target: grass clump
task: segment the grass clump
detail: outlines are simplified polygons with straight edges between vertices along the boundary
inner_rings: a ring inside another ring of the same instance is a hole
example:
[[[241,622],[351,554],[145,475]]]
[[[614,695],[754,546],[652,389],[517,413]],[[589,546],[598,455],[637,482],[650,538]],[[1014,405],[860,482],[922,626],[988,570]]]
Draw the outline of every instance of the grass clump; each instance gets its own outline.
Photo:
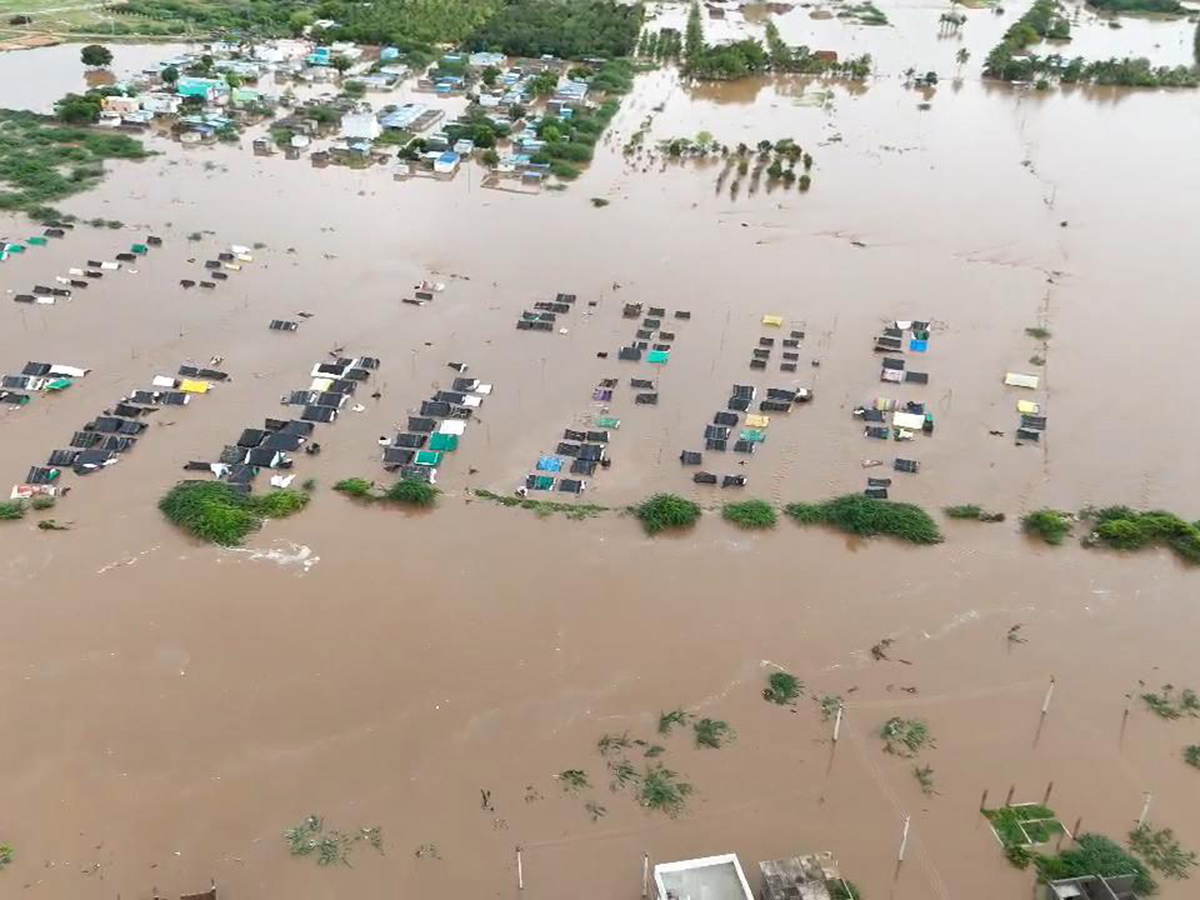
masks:
[[[804,684],[795,676],[783,671],[778,671],[770,674],[768,678],[768,686],[763,689],[762,695],[765,700],[780,705],[792,705],[804,690]]]
[[[1190,563],[1200,563],[1200,528],[1173,513],[1164,511],[1139,511],[1123,506],[1112,506],[1096,510],[1086,509],[1081,515],[1092,522],[1093,530],[1088,540],[1089,544],[1104,544],[1117,550],[1134,551],[1153,546],[1167,545],[1183,560]]]
[[[1177,720],[1186,716],[1193,718],[1200,717],[1200,697],[1191,688],[1184,688],[1177,693],[1174,685],[1168,683],[1163,685],[1160,692],[1143,692],[1140,697],[1149,709],[1161,718],[1169,720]]]
[[[357,498],[366,498],[372,496],[372,492],[374,487],[374,482],[366,479],[355,477],[340,480],[333,485],[333,490]]]
[[[317,488],[317,482],[315,478],[306,478],[301,484],[301,489],[307,493],[311,493]]]
[[[641,784],[638,794],[639,803],[646,808],[663,812],[672,817],[679,815],[685,808],[687,799],[695,790],[691,784],[679,780],[678,774],[660,765],[653,768],[647,768],[641,779]]]
[[[1183,757],[1186,764],[1195,768],[1200,769],[1200,745],[1189,745],[1184,747],[1183,753]]]
[[[285,829],[283,836],[291,855],[298,857],[315,857],[318,866],[326,866],[340,863],[349,866],[349,856],[354,845],[359,842],[365,842],[380,853],[384,854],[382,830],[379,826],[363,826],[356,834],[350,835],[326,828],[322,816],[311,815],[297,825]]]
[[[437,487],[419,479],[402,479],[389,487],[385,493],[386,499],[409,505],[423,507],[433,506],[440,491]]]
[[[681,708],[677,708],[671,711],[660,713],[660,717],[658,725],[658,733],[662,735],[666,735],[670,734],[674,727],[686,725],[691,717],[690,714]]]
[[[705,717],[694,722],[693,727],[696,746],[700,748],[718,749],[736,739],[736,732],[727,722]]]
[[[923,720],[893,717],[884,722],[880,734],[884,742],[885,752],[901,756],[911,757],[927,746],[934,747],[934,741],[927,725]]]
[[[775,508],[765,501],[758,499],[752,499],[744,501],[725,504],[722,509],[722,515],[724,519],[744,529],[767,529],[774,528],[777,522],[777,514]]]
[[[822,695],[817,703],[819,707],[823,721],[827,721],[836,716],[838,709],[842,707],[843,703],[843,698],[839,695]]]
[[[7,867],[13,861],[15,854],[13,847],[8,844],[0,844],[0,871]]]
[[[1039,538],[1049,545],[1060,545],[1071,532],[1073,526],[1071,514],[1065,512],[1048,508],[1044,508],[1025,514],[1021,520],[1022,530],[1027,534]]]
[[[556,776],[561,782],[564,789],[572,791],[589,788],[590,784],[586,772],[582,770],[575,770],[571,769],[562,771]]]
[[[502,495],[483,489],[475,489],[473,495],[494,502],[506,507],[518,507],[532,511],[540,517],[544,518],[557,513],[563,513],[568,519],[580,520],[600,515],[601,513],[609,511],[609,507],[587,503],[569,503],[541,500],[513,495]]]
[[[616,792],[632,784],[637,784],[640,780],[641,776],[631,762],[623,758],[616,761],[609,761],[608,766],[611,775],[610,790]]]
[[[202,540],[226,546],[237,546],[250,534],[261,527],[265,519],[285,517],[302,510],[309,501],[308,495],[291,489],[278,490],[262,496],[243,494],[224,482],[182,481],[175,485],[159,502],[159,508],[170,521]]]
[[[63,531],[70,530],[70,525],[58,522],[56,519],[51,518],[39,521],[37,524],[38,530],[49,531]]]
[[[627,733],[618,735],[608,734],[603,735],[597,742],[597,747],[602,756],[608,756],[612,753],[618,751],[623,751],[631,747],[632,743]]]
[[[25,506],[21,501],[17,500],[0,502],[0,521],[9,521],[21,519],[24,515],[25,511]]]
[[[935,521],[921,508],[912,504],[875,499],[859,494],[849,494],[816,504],[794,503],[785,507],[784,512],[800,525],[825,524],[851,534],[865,537],[881,535],[888,535],[917,544],[935,544],[944,540]]]
[[[602,208],[610,205],[610,201],[604,198],[597,197],[593,197],[590,201],[593,207],[598,208]]]
[[[920,787],[922,794],[926,796],[932,796],[937,793],[933,777],[933,770],[931,766],[927,765],[924,766],[914,765],[914,775]]]
[[[1035,339],[1044,341],[1048,339],[1052,336],[1049,330],[1040,326],[1026,328],[1025,331],[1026,335]]]
[[[1102,835],[1087,833],[1076,836],[1076,846],[1053,856],[1035,855],[1034,860],[1040,879],[1046,881],[1094,875],[1109,877],[1121,875],[1134,875],[1134,892],[1145,895],[1155,893],[1158,886],[1141,860],[1126,851],[1117,843]]]
[[[32,498],[30,502],[31,508],[36,511],[41,511],[50,509],[54,507],[56,503],[56,498],[51,496],[43,495],[37,495]]]
[[[688,528],[694,525],[701,515],[700,507],[695,503],[677,495],[668,493],[660,493],[652,496],[634,508],[633,512],[641,522],[647,534],[653,535],[666,530],[675,530]]]
[[[944,511],[947,517],[958,520],[969,520],[985,522],[1004,522],[1006,517],[1004,513],[990,512],[977,505],[971,504],[944,507]]]
[[[1197,865],[1197,853],[1182,847],[1170,828],[1154,829],[1148,824],[1142,824],[1133,829],[1128,836],[1128,844],[1149,866],[1167,878],[1183,880],[1190,877],[1190,870]]]

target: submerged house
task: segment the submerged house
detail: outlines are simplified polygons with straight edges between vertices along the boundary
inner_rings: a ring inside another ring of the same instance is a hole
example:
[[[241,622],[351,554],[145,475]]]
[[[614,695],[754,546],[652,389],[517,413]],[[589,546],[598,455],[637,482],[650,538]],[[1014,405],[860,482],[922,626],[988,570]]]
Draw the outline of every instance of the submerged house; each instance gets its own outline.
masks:
[[[456,173],[460,165],[461,155],[451,150],[447,150],[438,155],[434,162],[434,172],[437,174],[448,175],[452,175]]]
[[[224,80],[192,77],[181,77],[176,84],[176,90],[180,97],[199,97],[206,103],[220,103],[228,95],[230,88]]]
[[[755,900],[736,854],[720,855],[655,865],[653,874],[658,900]]]
[[[341,133],[343,137],[350,139],[376,140],[382,133],[382,127],[373,113],[367,112],[365,113],[354,113],[343,116],[341,126]]]

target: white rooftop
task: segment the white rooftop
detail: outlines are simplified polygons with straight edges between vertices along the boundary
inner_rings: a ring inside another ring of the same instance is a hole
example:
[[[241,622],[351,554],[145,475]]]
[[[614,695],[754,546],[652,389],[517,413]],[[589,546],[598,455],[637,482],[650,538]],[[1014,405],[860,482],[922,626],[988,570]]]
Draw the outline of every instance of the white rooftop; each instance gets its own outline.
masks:
[[[754,900],[743,871],[735,853],[655,865],[654,874],[659,900]]]

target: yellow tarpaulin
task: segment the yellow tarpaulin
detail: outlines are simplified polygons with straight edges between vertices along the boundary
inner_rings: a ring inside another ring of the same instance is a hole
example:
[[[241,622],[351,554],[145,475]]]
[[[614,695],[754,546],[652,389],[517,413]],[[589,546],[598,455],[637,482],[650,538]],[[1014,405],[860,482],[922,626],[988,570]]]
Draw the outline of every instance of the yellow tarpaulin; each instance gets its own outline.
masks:
[[[773,315],[764,315],[762,319],[762,324],[765,325],[779,327],[783,325],[783,319],[781,316]]]
[[[756,414],[747,415],[745,423],[747,427],[764,429],[770,426],[770,417]]]
[[[179,388],[182,392],[201,394],[207,393],[211,386],[209,382],[195,380],[185,379],[180,382]]]
[[[1019,413],[1029,415],[1037,415],[1040,411],[1040,404],[1032,401],[1022,400],[1017,401],[1017,409]]]

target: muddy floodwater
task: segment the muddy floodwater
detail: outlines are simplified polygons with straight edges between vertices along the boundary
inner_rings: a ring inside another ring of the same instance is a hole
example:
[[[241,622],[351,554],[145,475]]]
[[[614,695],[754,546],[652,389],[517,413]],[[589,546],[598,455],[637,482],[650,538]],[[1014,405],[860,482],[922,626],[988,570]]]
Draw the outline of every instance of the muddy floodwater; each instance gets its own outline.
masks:
[[[640,75],[588,171],[565,191],[528,196],[483,188],[481,167],[443,183],[252,156],[249,144],[192,149],[151,137],[148,161],[115,164],[101,188],[60,204],[80,217],[122,221],[121,230],[84,227],[0,265],[5,299],[155,233],[164,246],[52,306],[0,302],[0,371],[40,359],[91,368],[69,391],[0,412],[0,469],[11,484],[129,390],[218,355],[232,379],[184,407],[163,409],[120,464],[71,484],[53,514],[70,531],[38,531],[38,514],[0,525],[0,839],[16,852],[0,879],[3,898],[141,898],[218,884],[230,898],[639,897],[642,863],[738,852],[757,890],[757,861],[828,849],[869,899],[1029,897],[1035,875],[1010,867],[978,809],[980,798],[1049,801],[1065,824],[1123,839],[1151,793],[1150,821],[1200,847],[1200,773],[1182,763],[1182,747],[1200,742],[1200,721],[1162,721],[1125,697],[1146,685],[1199,686],[1197,575],[1163,550],[1135,555],[1034,543],[1018,534],[1023,511],[1121,503],[1200,517],[1200,433],[1191,374],[1200,319],[1192,248],[1200,187],[1200,105],[1194,92],[1075,89],[1033,92],[980,82],[979,63],[1018,10],[970,10],[961,41],[937,39],[938,6],[881,4],[893,26],[876,30],[812,19],[800,7],[779,18],[786,39],[877,55],[880,74],[859,86],[788,77],[689,87],[670,68]],[[208,460],[267,415],[334,349],[383,360],[360,404],[320,432],[321,456],[298,456],[296,474],[318,481],[310,508],[225,551],[191,541],[163,520],[155,505],[189,460]],[[619,509],[656,491],[679,491],[713,509],[690,534],[652,539],[618,511],[579,522],[493,505],[468,489],[511,493],[564,431],[593,421],[597,382],[616,377],[609,469],[597,473],[581,500]],[[1009,514],[1004,524],[942,522],[948,540],[934,548],[859,541],[782,521],[772,533],[739,532],[715,512],[726,499],[813,500],[858,490],[898,454],[920,459],[919,475],[895,475],[891,497],[927,508],[971,502]],[[452,360],[495,388],[439,472],[439,507],[423,514],[360,505],[329,490],[347,475],[388,481],[376,443],[453,376]],[[814,401],[775,418],[755,455],[705,453],[705,469],[748,476],[744,489],[701,488],[679,464],[737,383],[814,389]],[[811,191],[717,183],[721,163],[663,161],[656,142],[706,131],[727,144],[791,137],[814,156]],[[641,809],[629,791],[613,791],[598,738],[624,734],[666,748],[650,761],[639,744],[625,751],[637,768],[660,761],[696,788],[678,818]],[[290,857],[281,832],[313,813],[344,834],[379,826],[384,854],[357,840],[346,868]],[[866,439],[852,408],[881,395],[924,401],[937,429],[905,445]],[[894,319],[931,320],[929,351],[906,356],[928,385],[882,385],[872,338]],[[630,301],[684,311],[666,367],[616,360],[639,323],[621,316]],[[55,73],[54,89],[23,104],[38,109],[83,81],[76,54],[59,47],[0,56],[5,85],[27,65]],[[677,707],[730,723],[738,740],[719,750],[696,748],[689,730],[658,736],[658,714]],[[913,761],[884,753],[877,731],[891,715],[925,719],[937,742]],[[1097,48],[1165,46],[1161,63],[1182,61],[1171,26],[1155,22],[1099,34]],[[263,246],[214,291],[180,288],[230,243]],[[803,330],[796,373],[748,367],[760,337]],[[520,312],[563,291],[580,298],[550,333],[515,331]],[[1050,423],[1039,445],[1015,446],[1016,399],[1040,401]],[[765,677],[780,666],[806,682],[794,710],[763,702]],[[847,711],[837,745],[813,698],[840,694]],[[447,286],[425,307],[401,304],[421,278]],[[935,92],[905,89],[902,70],[943,72]],[[629,378],[658,379],[658,406],[636,405]],[[1037,393],[1003,386],[1005,371],[1039,373]],[[1162,880],[1165,900],[1194,897],[1194,883]],[[138,69],[169,49],[120,48]],[[557,773],[583,769],[591,787],[568,791]],[[935,793],[922,794],[914,764],[932,766]],[[0,234],[26,238],[30,224],[8,217]],[[913,822],[904,864],[896,856],[905,816]],[[305,311],[295,334],[266,329]],[[1039,715],[1051,676],[1057,683],[1048,715]],[[952,84],[958,46],[972,57]],[[620,150],[644,126],[642,152]]]

